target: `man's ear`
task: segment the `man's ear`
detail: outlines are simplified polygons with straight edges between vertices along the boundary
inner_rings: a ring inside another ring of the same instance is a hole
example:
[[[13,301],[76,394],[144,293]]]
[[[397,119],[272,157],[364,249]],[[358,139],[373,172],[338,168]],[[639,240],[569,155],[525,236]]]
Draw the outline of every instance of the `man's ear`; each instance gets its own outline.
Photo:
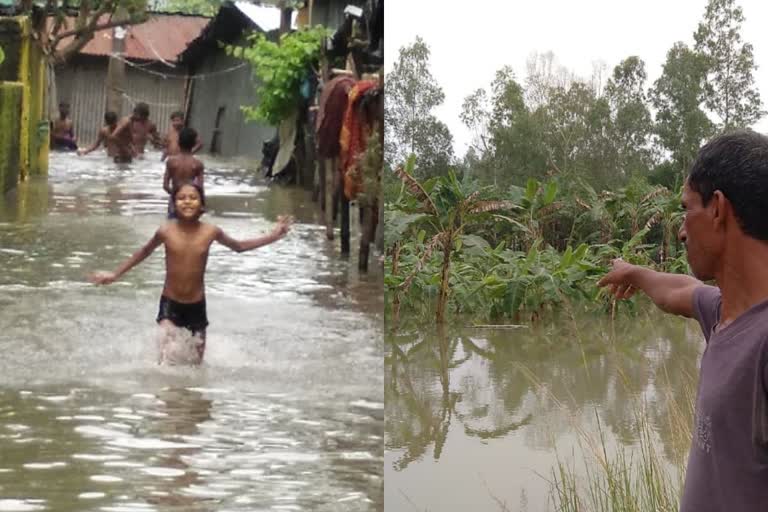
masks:
[[[720,190],[715,190],[709,204],[712,208],[712,218],[718,228],[724,226],[728,212],[732,207],[730,202]]]

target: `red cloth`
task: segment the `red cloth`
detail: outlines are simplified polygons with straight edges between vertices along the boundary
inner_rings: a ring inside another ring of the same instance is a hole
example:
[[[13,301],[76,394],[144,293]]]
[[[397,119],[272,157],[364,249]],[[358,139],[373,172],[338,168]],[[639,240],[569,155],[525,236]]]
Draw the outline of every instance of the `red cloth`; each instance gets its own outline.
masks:
[[[353,200],[363,188],[362,171],[359,167],[359,160],[366,151],[367,139],[370,135],[371,129],[365,115],[358,107],[360,100],[366,91],[379,85],[376,81],[367,80],[359,82],[350,90],[340,136],[340,171],[344,180],[344,190],[346,198]]]
[[[320,97],[318,114],[315,127],[316,133],[317,154],[321,158],[334,158],[338,156],[340,151],[339,140],[344,115],[346,111],[349,91],[355,83],[355,79],[348,76],[339,76],[329,81],[325,86]]]

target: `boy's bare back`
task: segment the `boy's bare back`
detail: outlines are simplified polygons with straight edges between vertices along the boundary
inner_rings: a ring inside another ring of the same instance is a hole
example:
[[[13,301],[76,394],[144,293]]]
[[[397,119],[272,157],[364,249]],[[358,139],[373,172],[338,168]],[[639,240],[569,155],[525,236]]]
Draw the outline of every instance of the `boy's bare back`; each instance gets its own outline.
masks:
[[[164,189],[170,193],[173,188],[177,188],[183,184],[191,182],[195,183],[202,187],[203,185],[204,166],[200,160],[187,153],[183,153],[169,157],[166,163],[166,171],[164,179]]]

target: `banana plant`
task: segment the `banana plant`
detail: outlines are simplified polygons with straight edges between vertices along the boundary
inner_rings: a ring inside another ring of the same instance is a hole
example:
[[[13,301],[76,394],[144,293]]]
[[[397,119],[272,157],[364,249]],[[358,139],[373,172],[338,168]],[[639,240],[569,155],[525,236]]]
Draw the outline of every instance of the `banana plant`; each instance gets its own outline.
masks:
[[[451,265],[453,253],[461,251],[463,246],[477,244],[480,237],[464,234],[469,226],[488,220],[489,212],[500,211],[511,212],[521,207],[509,200],[496,200],[491,198],[491,187],[475,190],[471,184],[461,182],[451,170],[448,175],[434,178],[423,184],[412,176],[413,160],[405,167],[398,167],[395,172],[416,203],[415,211],[405,212],[412,215],[422,213],[420,218],[412,217],[414,223],[418,221],[430,238],[423,248],[421,255],[410,276],[404,280],[400,287],[403,292],[407,290],[416,274],[420,272],[433,253],[442,254],[436,312],[436,323],[444,324],[447,301],[450,291]]]

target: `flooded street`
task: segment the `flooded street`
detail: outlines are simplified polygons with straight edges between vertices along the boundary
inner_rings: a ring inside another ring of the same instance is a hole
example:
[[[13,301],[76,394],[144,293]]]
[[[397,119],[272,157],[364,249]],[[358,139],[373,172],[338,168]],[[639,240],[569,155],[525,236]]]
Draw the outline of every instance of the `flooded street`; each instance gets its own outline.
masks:
[[[205,159],[207,212],[202,220],[219,225],[235,239],[266,234],[280,214],[294,214],[297,223],[285,240],[242,255],[213,244],[206,274],[209,327],[204,366],[198,369],[156,366],[155,321],[164,274],[162,247],[113,285],[98,288],[85,281],[87,272],[112,269],[145,243],[163,221],[168,197],[162,189],[163,166],[159,153],[149,153],[147,159],[122,168],[100,155],[83,156],[52,154],[49,180],[26,182],[0,202],[0,504],[0,511],[302,511],[366,511],[383,509],[383,303],[380,264],[372,263],[370,275],[358,275],[354,256],[348,261],[338,258],[338,242],[326,242],[320,213],[305,190],[268,186],[233,162]]]
[[[620,317],[612,324],[610,317],[567,318],[531,328],[498,330],[454,328],[443,334],[427,333],[417,323],[386,335],[385,376],[385,502],[387,511],[536,511],[557,510],[551,486],[561,463],[575,469],[580,486],[587,487],[600,472],[597,461],[614,458],[618,452],[637,453],[640,440],[646,436],[674,481],[680,476],[690,440],[690,409],[695,392],[698,361],[705,344],[697,323],[664,316],[642,304],[636,317]],[[590,464],[592,478],[586,474],[585,463]],[[637,426],[647,426],[647,433]]]

